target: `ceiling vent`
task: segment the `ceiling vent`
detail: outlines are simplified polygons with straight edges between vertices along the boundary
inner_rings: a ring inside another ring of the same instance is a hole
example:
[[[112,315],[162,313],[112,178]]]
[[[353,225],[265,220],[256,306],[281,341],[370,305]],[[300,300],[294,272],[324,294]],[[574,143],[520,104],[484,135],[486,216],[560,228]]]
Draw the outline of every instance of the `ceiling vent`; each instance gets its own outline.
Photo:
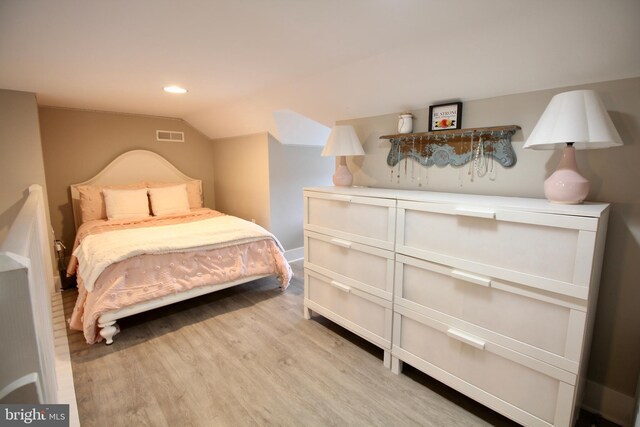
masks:
[[[156,130],[157,141],[168,142],[184,142],[184,132],[174,131]]]

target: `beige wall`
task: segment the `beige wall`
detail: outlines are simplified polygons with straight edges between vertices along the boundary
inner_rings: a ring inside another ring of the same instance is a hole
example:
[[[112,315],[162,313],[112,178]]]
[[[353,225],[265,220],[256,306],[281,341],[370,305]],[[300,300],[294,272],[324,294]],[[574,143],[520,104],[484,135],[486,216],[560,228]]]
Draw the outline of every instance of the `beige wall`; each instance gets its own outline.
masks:
[[[267,133],[246,136],[213,140],[213,168],[215,172],[215,184],[216,210],[248,220],[255,219],[256,223],[267,229],[270,229],[269,195],[269,171]]]
[[[38,121],[38,111],[35,94],[31,93],[5,90],[0,90],[0,183],[0,243],[4,240],[7,232],[25,201],[28,187],[32,184],[38,184],[43,187],[45,200],[47,200],[47,190],[45,178],[45,173]]]
[[[640,218],[640,78],[636,78],[575,87],[549,90],[464,102],[462,128],[517,124],[523,129],[514,136],[513,143],[517,156],[517,164],[508,170],[498,166],[495,182],[486,178],[470,181],[467,168],[412,167],[412,162],[408,163],[406,175],[403,161],[399,169],[400,183],[386,164],[390,144],[378,136],[396,133],[397,114],[346,121],[341,122],[353,124],[364,145],[366,156],[350,160],[350,168],[354,173],[355,184],[379,187],[499,195],[535,197],[543,198],[543,181],[557,165],[562,152],[523,150],[522,146],[553,94],[577,88],[595,89],[602,97],[612,119],[624,142],[624,147],[601,150],[578,151],[577,159],[582,172],[591,182],[590,200],[612,203],[588,378],[593,381],[629,396],[634,396],[640,367]],[[413,112],[416,118],[414,132],[427,131],[427,108]],[[418,187],[417,172],[421,171],[422,187]]]
[[[69,190],[69,184],[82,182],[92,177],[120,154],[135,149],[146,149],[162,155],[186,175],[202,180],[205,206],[213,208],[215,200],[212,161],[212,148],[210,140],[182,120],[156,117],[91,111],[45,107],[40,107],[40,126],[52,224],[57,238],[61,238],[70,249],[75,233]],[[182,143],[156,142],[156,130],[167,130],[184,131],[186,141]]]
[[[307,186],[330,185],[334,166],[333,158],[320,158],[321,147],[283,145],[268,133],[231,138],[214,140],[214,157],[216,209],[248,220],[255,219],[257,223],[272,232],[279,240],[286,251],[303,247],[303,208],[302,189]]]

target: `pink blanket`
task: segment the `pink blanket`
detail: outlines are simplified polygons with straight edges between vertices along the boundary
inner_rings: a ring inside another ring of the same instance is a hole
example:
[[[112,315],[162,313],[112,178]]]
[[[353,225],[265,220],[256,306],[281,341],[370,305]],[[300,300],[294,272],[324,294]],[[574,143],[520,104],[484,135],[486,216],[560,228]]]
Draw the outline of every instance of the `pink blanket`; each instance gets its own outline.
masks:
[[[82,277],[78,277],[78,286],[79,294],[70,322],[71,328],[83,331],[86,340],[90,344],[101,340],[97,327],[97,319],[106,312],[123,308],[142,302],[206,285],[221,284],[257,275],[277,274],[283,290],[287,287],[292,276],[292,272],[279,247],[273,239],[262,240],[206,250],[158,254],[143,254],[111,265],[105,269],[96,282],[92,292],[87,292],[83,284]],[[79,231],[76,246],[84,236],[129,226],[137,227],[157,225],[158,221],[146,219],[126,224],[121,222],[95,221],[83,225]],[[186,216],[162,218],[158,220],[163,225],[214,217],[222,214],[209,210],[202,210]],[[75,268],[73,259],[68,270],[72,272]]]

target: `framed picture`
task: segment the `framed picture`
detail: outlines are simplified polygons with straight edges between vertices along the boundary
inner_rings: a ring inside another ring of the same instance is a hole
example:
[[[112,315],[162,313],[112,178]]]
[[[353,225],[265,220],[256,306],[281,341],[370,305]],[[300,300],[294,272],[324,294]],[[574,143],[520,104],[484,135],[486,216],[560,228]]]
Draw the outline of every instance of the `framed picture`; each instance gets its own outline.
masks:
[[[429,118],[428,131],[436,131],[456,129],[461,129],[462,106],[462,102],[457,102],[445,104],[433,105],[429,107]]]

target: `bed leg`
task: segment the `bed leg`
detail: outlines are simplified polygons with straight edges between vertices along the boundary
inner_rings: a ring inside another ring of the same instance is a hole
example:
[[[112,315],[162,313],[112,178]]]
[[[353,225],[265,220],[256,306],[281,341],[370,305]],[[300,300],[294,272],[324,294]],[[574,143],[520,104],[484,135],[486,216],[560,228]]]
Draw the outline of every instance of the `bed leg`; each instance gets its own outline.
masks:
[[[106,344],[109,345],[113,343],[113,338],[120,330],[119,326],[116,324],[116,320],[104,323],[99,323],[98,325],[100,329],[100,335],[106,340]]]

